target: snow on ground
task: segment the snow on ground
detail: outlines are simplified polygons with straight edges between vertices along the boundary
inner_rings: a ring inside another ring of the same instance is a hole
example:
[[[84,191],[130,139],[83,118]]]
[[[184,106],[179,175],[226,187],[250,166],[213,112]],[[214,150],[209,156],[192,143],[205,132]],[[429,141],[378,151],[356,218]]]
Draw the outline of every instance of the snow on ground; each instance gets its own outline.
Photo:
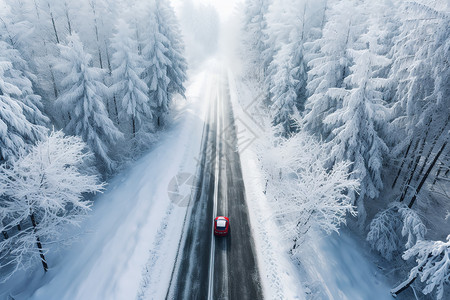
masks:
[[[177,100],[175,122],[151,152],[139,160],[126,171],[118,175],[110,182],[105,193],[96,197],[93,211],[81,230],[86,233],[68,249],[56,256],[49,256],[50,271],[26,287],[19,285],[10,294],[16,299],[53,299],[57,300],[70,299],[130,299],[146,297],[159,299],[164,298],[170,278],[186,209],[181,205],[174,204],[168,194],[168,189],[174,189],[173,185],[168,185],[177,174],[190,172],[194,175],[200,148],[205,109],[207,102],[202,96],[205,88],[209,81],[207,72],[201,72],[192,78],[187,90],[187,102],[183,99]],[[190,188],[183,191],[190,193]]]
[[[344,229],[340,235],[335,234],[327,236],[317,233],[304,245],[301,256],[298,260],[289,256],[288,252],[290,245],[282,239],[282,235],[273,217],[274,210],[263,192],[265,183],[262,177],[261,166],[257,154],[261,147],[260,138],[264,139],[264,128],[259,121],[257,105],[260,101],[258,94],[250,89],[240,80],[234,77],[233,72],[229,71],[230,91],[238,134],[242,167],[248,203],[258,256],[258,261],[265,294],[268,299],[381,299],[392,299],[386,279],[370,261],[366,256],[367,250]]]
[[[260,137],[264,134],[262,130],[243,110],[241,106],[244,92],[248,92],[242,89],[242,85],[237,86],[237,82],[232,71],[228,71],[228,75],[231,99],[239,143],[241,162],[246,191],[246,195],[253,235],[255,242],[259,268],[264,294],[267,299],[305,299],[305,294],[302,287],[299,283],[301,280],[299,274],[287,253],[287,248],[280,238],[280,234],[273,218],[271,218],[273,211],[266,200],[263,192],[264,188],[264,183],[261,177],[261,167],[252,144],[246,142]],[[256,99],[257,95],[246,93],[250,100]],[[248,148],[243,149],[247,144]]]

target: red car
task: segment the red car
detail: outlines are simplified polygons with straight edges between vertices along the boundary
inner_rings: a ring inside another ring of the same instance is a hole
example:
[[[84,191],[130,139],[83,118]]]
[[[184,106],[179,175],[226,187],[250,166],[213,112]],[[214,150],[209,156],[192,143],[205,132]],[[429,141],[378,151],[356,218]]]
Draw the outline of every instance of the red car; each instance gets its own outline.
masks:
[[[219,216],[214,219],[214,235],[219,236],[225,236],[228,234],[229,230],[229,218],[223,216]]]

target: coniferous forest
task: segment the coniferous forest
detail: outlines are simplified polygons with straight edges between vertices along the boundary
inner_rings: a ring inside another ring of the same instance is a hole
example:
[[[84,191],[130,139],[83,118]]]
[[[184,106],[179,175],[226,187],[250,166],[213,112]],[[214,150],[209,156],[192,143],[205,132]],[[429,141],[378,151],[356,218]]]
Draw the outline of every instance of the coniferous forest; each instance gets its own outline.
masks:
[[[449,282],[450,228],[447,223],[450,216],[450,148],[449,144],[450,132],[450,11],[445,1],[420,0],[416,1],[346,1],[324,0],[319,1],[297,0],[285,1],[247,0],[243,14],[242,43],[241,49],[246,72],[264,96],[263,106],[274,129],[269,135],[272,145],[280,145],[276,154],[262,154],[266,171],[266,189],[276,201],[283,201],[282,212],[289,211],[285,205],[297,212],[292,222],[286,221],[293,250],[297,249],[299,239],[307,230],[297,228],[315,218],[319,228],[331,231],[342,222],[356,220],[354,226],[366,239],[373,249],[390,262],[387,273],[396,272],[406,280],[392,290],[396,295],[420,277],[424,294],[435,292],[438,299],[443,299],[445,285]],[[335,183],[345,187],[347,197],[331,204],[328,200],[336,189],[329,188],[323,192],[331,175],[341,169],[347,163],[346,175]],[[315,200],[300,200],[311,189],[317,192]],[[323,167],[323,175],[314,175],[315,163]],[[355,214],[356,218],[338,218],[344,214]],[[343,179],[359,181],[356,185]],[[405,262],[408,270],[402,273]]]
[[[127,163],[152,146],[170,119],[171,102],[176,95],[184,97],[187,66],[180,29],[173,8],[168,0],[142,1],[112,1],[99,0],[65,1],[53,0],[7,1],[0,1],[0,222],[2,233],[0,243],[0,264],[3,280],[22,269],[26,269],[37,261],[41,261],[44,269],[49,269],[46,259],[47,245],[55,243],[62,238],[62,227],[67,224],[78,225],[93,204],[88,195],[104,190],[103,181]]]

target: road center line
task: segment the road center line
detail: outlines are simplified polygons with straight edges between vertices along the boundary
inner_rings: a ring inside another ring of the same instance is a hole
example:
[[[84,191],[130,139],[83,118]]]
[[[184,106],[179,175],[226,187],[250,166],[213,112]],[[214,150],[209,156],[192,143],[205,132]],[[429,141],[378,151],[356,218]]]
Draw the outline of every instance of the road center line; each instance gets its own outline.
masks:
[[[218,167],[219,163],[219,155],[218,151],[219,147],[218,147],[220,135],[219,134],[220,129],[219,128],[219,115],[218,102],[219,92],[217,87],[216,104],[215,103],[216,116],[215,120],[216,124],[216,134],[215,157],[215,175],[213,205],[213,217],[215,218],[217,211],[218,190],[219,178],[219,171]],[[208,299],[213,299],[214,285],[214,272],[215,252],[215,248],[214,225],[214,221],[212,225],[212,230],[210,254],[209,275],[208,295]]]
[[[228,161],[227,150],[228,145],[225,141],[221,141],[220,145],[221,145],[222,154],[225,159],[221,160],[223,165],[224,171],[225,190],[223,200],[222,198],[224,211],[229,218],[230,216],[228,209],[228,189],[227,178],[228,180],[227,165]],[[221,118],[223,137],[225,139],[229,138],[226,135],[225,129],[230,125],[225,123],[225,101],[224,97],[228,97],[228,93],[226,93],[228,86],[228,81],[226,85],[221,84],[222,94],[221,92],[222,97],[220,98],[221,110]],[[224,277],[224,285],[228,293],[228,243],[231,237],[227,237],[228,239],[225,244],[225,250],[222,254],[223,264],[223,272],[222,276]],[[226,298],[229,299],[229,293]]]

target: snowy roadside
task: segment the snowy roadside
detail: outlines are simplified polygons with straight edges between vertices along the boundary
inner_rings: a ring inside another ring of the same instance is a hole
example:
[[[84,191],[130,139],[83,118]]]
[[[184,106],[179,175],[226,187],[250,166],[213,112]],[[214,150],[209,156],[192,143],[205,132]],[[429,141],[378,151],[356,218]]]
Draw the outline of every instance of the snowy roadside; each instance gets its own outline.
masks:
[[[22,282],[9,284],[12,289],[1,297],[11,296],[15,299],[130,299],[145,296],[149,298],[163,298],[169,282],[178,242],[181,232],[180,220],[184,218],[186,207],[177,203],[168,195],[168,189],[181,189],[174,192],[190,193],[190,186],[174,186],[173,179],[180,173],[195,173],[200,148],[205,108],[208,101],[203,101],[203,92],[208,82],[208,72],[202,72],[192,77],[187,90],[187,101],[179,99],[176,103],[176,116],[172,127],[147,155],[140,159],[126,170],[112,179],[105,193],[96,197],[93,211],[81,228],[73,231],[83,233],[71,247],[55,255],[49,255],[50,268],[47,274],[39,276],[39,270]]]
[[[228,74],[230,93],[238,139],[239,150],[246,192],[246,196],[255,244],[257,251],[258,263],[264,294],[267,299],[305,299],[305,293],[301,285],[301,279],[298,272],[288,254],[286,245],[283,245],[283,241],[273,218],[273,212],[263,193],[264,189],[264,180],[262,176],[260,163],[257,158],[256,151],[249,142],[263,135],[263,129],[258,126],[244,111],[240,102],[243,97],[252,97],[249,99],[254,99],[257,95],[250,94],[250,91],[242,89],[234,76],[233,72],[229,69]]]
[[[264,145],[259,138],[264,138],[265,133],[254,114],[259,112],[252,101],[259,97],[229,71],[230,91],[238,134],[242,166],[250,215],[258,254],[258,260],[265,294],[268,299],[392,299],[386,279],[376,267],[369,260],[361,244],[344,229],[340,235],[334,234],[327,236],[317,233],[309,239],[307,244],[302,244],[301,259],[292,258],[288,253],[290,246],[283,238],[279,228],[273,219],[275,209],[263,192],[265,188],[265,182],[261,171],[262,167],[257,154],[264,150]]]

